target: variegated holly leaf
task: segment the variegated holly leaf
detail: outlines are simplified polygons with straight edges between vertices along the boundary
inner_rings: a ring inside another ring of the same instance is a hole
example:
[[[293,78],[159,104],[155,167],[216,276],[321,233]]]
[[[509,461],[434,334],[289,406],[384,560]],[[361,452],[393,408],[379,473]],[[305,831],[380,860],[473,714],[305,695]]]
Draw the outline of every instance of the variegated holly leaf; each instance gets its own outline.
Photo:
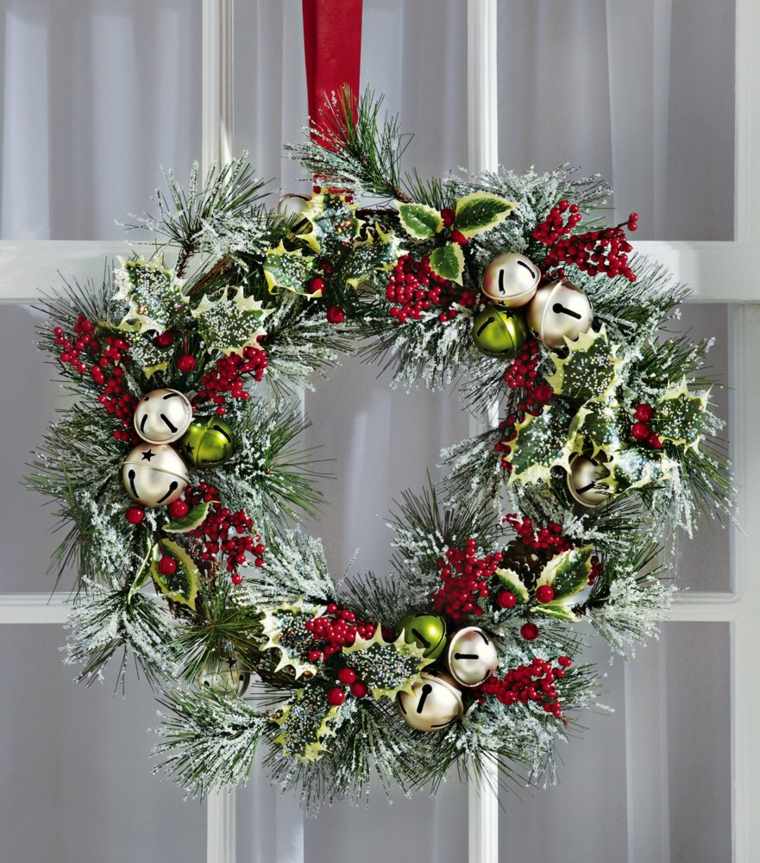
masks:
[[[356,206],[343,195],[327,193],[316,193],[309,199],[301,215],[310,224],[310,230],[299,232],[298,237],[307,243],[311,249],[322,257],[331,257],[354,240],[359,233],[361,222],[356,215]]]
[[[200,574],[196,565],[185,549],[173,540],[161,539],[152,556],[151,567],[151,575],[156,587],[165,597],[173,602],[187,606],[194,611],[200,583]],[[177,561],[177,568],[175,573],[171,575],[163,575],[158,568],[160,556],[158,545]]]
[[[565,402],[556,400],[544,407],[542,413],[536,416],[528,414],[523,421],[515,426],[517,436],[511,443],[512,450],[509,459],[512,466],[509,483],[526,484],[549,481],[552,467],[561,466],[567,470],[571,453],[570,427],[572,412]]]
[[[275,671],[287,668],[293,668],[296,679],[306,672],[314,675],[318,668],[308,660],[308,652],[312,643],[311,636],[306,627],[306,623],[324,613],[324,607],[309,604],[302,602],[263,607],[262,631],[267,640],[261,650],[276,650],[281,654]]]
[[[413,640],[407,644],[403,631],[394,642],[386,642],[383,638],[379,624],[372,638],[367,640],[358,637],[352,646],[343,649],[346,665],[356,672],[358,679],[367,686],[373,698],[378,699],[383,698],[394,699],[399,692],[411,692],[413,685],[418,681],[422,669],[434,660],[424,657],[424,648]]]
[[[431,239],[437,233],[441,231],[444,225],[442,217],[439,211],[427,205],[416,203],[405,203],[397,201],[396,206],[398,210],[401,224],[407,234],[414,239],[423,240]]]
[[[591,457],[595,458],[601,453],[608,457],[625,446],[625,419],[621,413],[619,404],[615,400],[601,401],[593,399],[584,404],[578,411],[572,421],[570,435],[573,440],[573,452],[583,452],[589,444],[592,450]]]
[[[662,440],[687,448],[697,448],[704,431],[704,422],[708,399],[708,394],[694,394],[689,391],[686,382],[682,381],[679,385],[669,388],[654,405],[655,412],[650,427]]]
[[[138,332],[125,332],[123,336],[129,345],[129,352],[130,358],[141,370],[148,379],[158,372],[166,369],[175,350],[174,346],[164,347],[155,344],[154,337]]]
[[[514,594],[519,603],[526,603],[529,599],[529,591],[520,577],[514,570],[506,568],[501,568],[494,571],[497,577],[503,586]]]
[[[288,250],[281,241],[277,247],[268,251],[265,257],[263,266],[265,279],[270,291],[274,292],[278,289],[284,289],[299,294],[310,296],[306,288],[306,283],[311,278],[316,262],[314,255],[304,255],[301,249]]]
[[[554,599],[548,603],[539,603],[531,608],[532,612],[572,622],[578,619],[572,608],[585,603],[592,588],[588,581],[593,567],[590,561],[593,550],[591,545],[568,549],[555,556],[544,566],[535,588],[545,585],[551,586],[554,591]]]
[[[623,492],[629,490],[660,484],[672,475],[672,461],[660,451],[653,450],[636,446],[629,446],[612,453],[605,464],[611,475],[605,479],[599,480],[600,483],[608,485],[611,491]]]
[[[429,255],[430,268],[438,276],[461,285],[464,268],[464,257],[461,246],[455,243],[450,242],[436,248]]]
[[[279,732],[274,739],[274,744],[282,747],[285,754],[305,763],[317,761],[327,749],[326,739],[334,735],[341,720],[341,713],[347,711],[350,706],[350,701],[338,706],[328,705],[324,688],[317,686],[311,686],[306,688],[297,690],[286,705],[272,716],[272,721],[279,726]]]
[[[114,283],[117,289],[113,300],[127,304],[127,310],[118,324],[119,329],[139,333],[151,330],[163,332],[171,327],[172,323],[183,310],[187,303],[187,299],[183,292],[184,281],[177,279],[173,270],[166,268],[161,260],[147,261],[143,258],[135,257],[127,260],[118,259],[120,265],[114,272]]]
[[[617,385],[617,370],[621,362],[616,357],[618,346],[610,344],[605,327],[598,331],[590,330],[580,335],[575,341],[566,340],[567,355],[563,357],[553,353],[551,358],[555,368],[553,372],[547,379],[554,393],[575,401],[584,402],[592,398],[603,401],[611,395]]]
[[[401,244],[398,238],[391,232],[384,232],[381,226],[377,225],[363,231],[364,239],[355,242],[345,263],[345,272],[350,273],[345,282],[355,288],[362,283],[368,280],[374,272],[392,269],[402,252]]]
[[[267,334],[261,326],[262,321],[270,314],[270,310],[264,309],[262,302],[246,296],[243,286],[235,288],[231,297],[227,288],[223,289],[214,300],[205,294],[191,313],[197,324],[197,328],[207,350],[212,353],[218,352],[227,355],[234,353],[241,354],[246,347],[257,345],[260,338]]]
[[[481,191],[471,193],[457,200],[455,207],[455,219],[453,227],[467,237],[472,237],[489,230],[497,225],[507,218],[517,205],[495,194]]]

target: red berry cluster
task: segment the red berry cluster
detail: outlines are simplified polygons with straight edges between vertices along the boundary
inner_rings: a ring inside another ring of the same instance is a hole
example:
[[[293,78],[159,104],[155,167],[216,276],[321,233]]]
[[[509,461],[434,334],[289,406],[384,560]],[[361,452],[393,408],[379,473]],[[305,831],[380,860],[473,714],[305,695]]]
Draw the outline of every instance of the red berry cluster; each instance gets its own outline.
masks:
[[[107,412],[120,420],[123,428],[112,432],[115,439],[126,442],[132,437],[126,429],[130,428],[137,399],[128,392],[125,381],[123,363],[124,355],[129,349],[128,343],[119,337],[107,336],[101,340],[97,340],[95,323],[79,314],[74,326],[74,341],[66,336],[62,327],[56,326],[53,331],[54,343],[60,348],[59,359],[64,365],[68,365],[76,372],[83,375],[89,371],[92,380],[101,391],[98,400]]]
[[[459,621],[464,615],[480,616],[483,612],[478,600],[489,596],[489,581],[501,563],[503,553],[497,552],[480,557],[477,556],[477,541],[470,537],[462,548],[449,548],[445,554],[445,558],[438,559],[437,564],[442,585],[434,593],[432,599],[435,610],[445,614],[454,621]]]
[[[327,701],[332,706],[338,706],[345,702],[347,693],[344,687],[348,687],[348,692],[356,698],[361,698],[367,695],[368,689],[365,683],[359,680],[355,671],[348,666],[340,668],[336,675],[338,682],[343,685],[338,685],[330,689],[327,694]]]
[[[482,701],[485,696],[493,696],[501,703],[508,706],[518,703],[525,704],[532,702],[542,707],[544,711],[558,718],[563,717],[555,681],[564,677],[567,669],[572,665],[572,660],[566,656],[559,656],[554,666],[551,662],[535,657],[531,663],[510,670],[503,678],[491,677],[480,687],[479,694]]]
[[[255,381],[259,382],[263,379],[268,363],[267,353],[261,347],[249,346],[243,350],[243,356],[233,353],[219,359],[211,370],[202,375],[195,401],[212,401],[216,406],[216,413],[221,416],[226,412],[225,405],[229,398],[237,400],[248,400],[249,394],[245,389],[243,378],[246,374],[252,376]]]
[[[651,429],[650,424],[655,412],[652,405],[641,403],[636,406],[634,413],[634,422],[630,428],[631,437],[637,442],[656,450],[662,449],[663,443],[660,437]]]
[[[376,624],[366,621],[357,621],[355,613],[349,609],[341,608],[336,602],[332,602],[327,605],[325,613],[306,622],[305,626],[316,644],[308,653],[308,659],[312,662],[317,662],[328,659],[333,655],[342,651],[343,647],[354,645],[357,635],[364,639],[371,639],[375,632]]]
[[[513,529],[524,545],[535,551],[547,551],[553,556],[569,549],[573,546],[562,534],[563,527],[560,523],[551,521],[546,525],[536,529],[532,519],[527,516],[521,519],[517,513],[505,515],[505,520]]]
[[[636,281],[636,275],[629,266],[628,253],[633,249],[626,237],[624,229],[634,232],[638,226],[638,213],[631,213],[626,221],[616,226],[575,234],[571,233],[581,220],[581,215],[577,205],[561,199],[551,210],[547,218],[536,226],[532,233],[533,238],[549,248],[543,263],[544,270],[566,263],[573,265],[592,276],[605,272],[609,277],[623,276],[631,282]]]
[[[459,291],[455,284],[435,274],[432,270],[427,257],[417,260],[408,254],[399,258],[391,274],[386,287],[386,298],[392,304],[389,313],[398,323],[405,323],[408,319],[419,320],[423,312],[435,307],[443,309],[439,314],[439,321],[444,323],[457,317],[458,311],[451,306],[456,301],[460,306],[474,307],[477,298],[471,291]]]
[[[253,520],[242,510],[233,512],[219,503],[219,491],[209,484],[202,482],[186,491],[184,500],[180,498],[169,505],[169,515],[173,518],[183,518],[195,506],[202,501],[212,503],[206,519],[187,535],[201,546],[197,557],[202,561],[208,563],[218,555],[222,555],[226,560],[226,570],[231,573],[231,582],[237,586],[243,580],[237,568],[248,564],[248,553],[254,555],[254,563],[258,568],[264,565],[265,547],[259,535],[253,533]]]

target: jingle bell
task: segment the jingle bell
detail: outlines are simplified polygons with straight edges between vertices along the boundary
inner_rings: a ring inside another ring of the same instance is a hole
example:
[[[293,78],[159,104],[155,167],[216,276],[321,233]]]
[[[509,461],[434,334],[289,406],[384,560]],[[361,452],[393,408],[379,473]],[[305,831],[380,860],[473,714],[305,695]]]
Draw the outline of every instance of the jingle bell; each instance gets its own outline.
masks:
[[[247,689],[250,682],[250,673],[241,670],[239,661],[233,659],[227,660],[215,660],[208,662],[199,675],[198,682],[202,687],[208,688],[221,695],[228,696],[242,696]]]
[[[181,392],[171,389],[162,388],[151,391],[142,397],[135,410],[133,421],[136,432],[144,440],[152,444],[166,444],[176,441],[184,435],[192,419],[192,407],[186,396]]]
[[[488,265],[484,271],[482,292],[491,301],[501,306],[515,308],[527,304],[534,296],[541,278],[541,271],[530,259],[518,253],[509,252],[497,255]]]
[[[424,656],[433,659],[437,658],[443,651],[446,643],[446,622],[440,615],[417,615],[406,618],[402,623],[405,635],[405,642],[410,643],[415,642],[424,649]]]
[[[205,422],[192,422],[188,428],[181,442],[183,450],[191,464],[195,466],[202,466],[219,464],[229,457],[234,449],[234,439],[232,431],[228,424],[215,417]]]
[[[491,306],[480,312],[473,320],[472,338],[479,349],[488,355],[509,358],[514,358],[527,338],[527,332],[525,324],[521,316],[499,308]]]
[[[595,508],[603,505],[609,501],[611,493],[607,485],[601,481],[610,476],[610,472],[603,464],[585,456],[577,455],[571,460],[570,469],[567,475],[567,487],[574,500],[583,507],[590,508]]]
[[[129,452],[122,466],[122,483],[131,498],[146,507],[154,507],[169,504],[180,496],[185,489],[189,480],[187,469],[181,458],[171,446],[161,445],[141,444]]]
[[[528,325],[543,343],[552,348],[558,348],[564,346],[566,338],[571,340],[575,339],[590,328],[593,317],[591,305],[585,294],[576,288],[566,279],[562,279],[539,288],[527,308],[526,316]]]
[[[445,727],[463,714],[463,705],[461,693],[457,688],[451,678],[444,674],[430,674],[422,672],[420,680],[412,688],[412,692],[402,692],[399,696],[399,707],[406,722],[414,729],[425,732],[433,732]]]
[[[465,687],[476,687],[483,683],[496,671],[498,662],[495,646],[485,633],[478,627],[467,627],[458,631],[450,640],[447,657],[449,670],[456,683]]]

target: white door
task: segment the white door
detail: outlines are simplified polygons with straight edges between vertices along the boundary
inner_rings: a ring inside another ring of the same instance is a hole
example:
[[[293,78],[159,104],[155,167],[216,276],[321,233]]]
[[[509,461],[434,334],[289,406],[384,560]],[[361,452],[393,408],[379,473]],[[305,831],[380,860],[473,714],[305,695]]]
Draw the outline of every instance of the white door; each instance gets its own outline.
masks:
[[[150,774],[148,727],[156,725],[154,706],[143,683],[134,681],[124,701],[108,687],[78,690],[58,658],[65,612],[44,574],[52,519],[18,484],[30,447],[50,419],[55,391],[33,348],[33,315],[26,304],[56,282],[56,271],[98,277],[103,255],[124,249],[113,220],[143,209],[162,164],[184,174],[195,156],[207,161],[247,147],[260,175],[278,177],[289,192],[305,181],[280,148],[300,136],[306,110],[300,2],[226,0],[0,0],[4,117],[1,134],[0,298],[0,396],[3,436],[0,458],[0,669],[6,692],[0,714],[0,862],[91,863],[144,860],[279,863],[410,860],[434,863],[598,860],[607,863],[750,863],[760,845],[755,782],[760,756],[750,719],[760,710],[754,684],[760,595],[752,568],[760,506],[760,458],[754,445],[760,414],[760,198],[760,157],[752,159],[760,137],[760,75],[752,66],[760,36],[760,8],[754,0],[467,0],[365,0],[362,80],[388,96],[388,104],[418,136],[409,157],[423,173],[441,173],[460,165],[550,168],[566,158],[611,176],[621,211],[640,210],[645,251],[661,259],[698,292],[683,324],[718,337],[714,366],[730,386],[723,401],[740,492],[740,529],[706,528],[682,545],[678,582],[684,589],[660,641],[642,650],[635,664],[610,666],[604,700],[615,712],[589,715],[585,735],[566,748],[559,786],[537,794],[502,788],[499,801],[452,778],[435,800],[372,797],[368,809],[336,806],[305,822],[294,799],[270,790],[259,772],[249,789],[199,805]],[[333,504],[313,530],[324,536],[336,573],[350,564],[383,570],[389,553],[383,515],[404,486],[421,484],[440,447],[467,434],[467,420],[451,395],[393,392],[353,358],[305,398],[313,438],[334,461],[335,480],[324,487]],[[594,644],[589,653],[604,665],[608,653]]]

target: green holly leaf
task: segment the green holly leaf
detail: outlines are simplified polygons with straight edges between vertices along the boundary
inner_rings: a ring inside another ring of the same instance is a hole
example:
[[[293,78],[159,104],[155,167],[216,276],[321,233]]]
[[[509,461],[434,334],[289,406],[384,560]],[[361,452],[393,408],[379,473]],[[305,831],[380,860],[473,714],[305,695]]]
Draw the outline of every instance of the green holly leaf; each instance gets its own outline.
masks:
[[[453,243],[446,243],[445,245],[435,248],[431,253],[429,257],[429,261],[431,269],[437,275],[461,285],[464,268],[464,256],[460,245]]]
[[[473,192],[457,200],[455,207],[455,215],[454,228],[468,237],[473,237],[496,226],[509,216],[516,206],[514,202],[509,201],[495,194],[487,192]]]
[[[202,501],[189,510],[186,516],[180,519],[175,519],[168,522],[163,528],[164,532],[171,533],[187,533],[201,525],[207,517],[210,506],[210,502]]]
[[[427,205],[416,203],[404,203],[396,201],[396,206],[398,210],[401,224],[408,235],[414,239],[425,240],[430,239],[443,229],[443,220],[439,211]]]
[[[581,406],[572,421],[570,434],[573,439],[573,452],[584,452],[590,444],[592,458],[596,458],[600,453],[608,457],[624,448],[626,420],[620,409],[620,405],[615,400],[601,401],[593,399]]]
[[[352,646],[344,648],[343,653],[347,666],[354,670],[360,680],[366,684],[373,698],[378,700],[382,698],[394,699],[400,692],[411,692],[413,685],[418,681],[422,669],[435,660],[424,656],[424,647],[417,644],[415,640],[406,643],[404,631],[394,642],[386,642],[383,638],[378,624],[372,639],[357,638]]]
[[[610,472],[610,477],[599,481],[610,487],[611,491],[621,492],[659,484],[669,479],[672,474],[673,462],[661,452],[634,446],[630,446],[613,453],[605,464]]]
[[[151,565],[151,575],[157,589],[168,599],[176,603],[185,605],[194,610],[200,582],[200,574],[198,568],[184,548],[174,541],[167,539],[160,539],[159,546],[176,559],[178,565],[176,571],[173,575],[165,576],[158,571],[158,564],[160,556],[157,547]]]
[[[318,686],[311,686],[296,691],[286,706],[273,715],[272,720],[280,729],[273,742],[282,748],[284,753],[304,763],[316,762],[327,750],[326,739],[334,735],[340,722],[341,714],[348,709],[350,702],[346,702],[340,706],[329,706],[325,696],[325,690]]]
[[[684,380],[679,385],[669,388],[654,406],[655,412],[650,427],[662,440],[687,448],[697,448],[704,431],[704,422],[708,399],[707,394],[692,394],[688,388]]]
[[[210,352],[217,352],[227,355],[233,353],[241,354],[247,346],[255,346],[266,333],[261,324],[272,311],[264,308],[262,302],[251,297],[245,297],[245,289],[241,286],[236,288],[230,297],[228,288],[223,289],[215,300],[205,294],[191,313],[197,324],[197,328],[206,349]]]
[[[311,249],[322,257],[332,257],[340,250],[351,244],[358,235],[362,223],[356,216],[356,207],[345,196],[329,193],[316,193],[310,198],[301,214],[311,227],[309,231],[299,231],[299,238],[307,243]]]
[[[354,288],[367,281],[375,272],[391,270],[395,263],[402,252],[401,245],[397,237],[391,232],[384,232],[381,226],[377,225],[364,230],[365,239],[354,243],[349,254],[341,268],[341,272],[348,274],[344,281]]]
[[[308,654],[312,644],[312,638],[306,627],[307,622],[323,614],[325,607],[299,602],[264,607],[262,622],[263,634],[266,639],[261,650],[277,650],[281,656],[275,669],[279,671],[285,668],[292,668],[297,679],[306,672],[313,675],[317,673],[317,666],[308,660]]]
[[[523,421],[514,426],[518,436],[511,442],[512,450],[509,459],[512,466],[509,483],[528,484],[550,481],[552,467],[559,466],[568,469],[570,456],[572,452],[570,429],[572,414],[571,410],[564,401],[555,400],[551,404],[544,406],[542,413],[536,416],[528,414]]]
[[[299,294],[310,296],[306,288],[306,283],[310,278],[315,266],[315,258],[311,255],[304,255],[301,249],[287,250],[281,241],[277,247],[268,251],[264,259],[263,267],[265,279],[270,291],[274,293],[280,288]]]
[[[519,603],[526,603],[529,598],[529,593],[528,589],[518,574],[511,569],[498,569],[494,572],[503,586],[514,594]]]
[[[127,310],[118,324],[118,329],[130,332],[142,333],[150,330],[158,332],[162,332],[170,328],[174,320],[183,313],[187,298],[183,292],[184,282],[176,278],[174,271],[165,267],[162,261],[158,260],[147,261],[139,256],[128,260],[119,259],[120,266],[114,272],[114,284],[118,287],[113,300],[127,304]]]
[[[604,327],[598,332],[589,330],[574,341],[566,340],[567,356],[561,357],[553,353],[551,358],[555,368],[553,373],[546,378],[554,393],[575,401],[584,402],[592,398],[603,401],[613,392],[617,384],[617,370],[621,363],[616,357],[618,346],[610,344]]]
[[[569,549],[553,557],[545,566],[536,584],[536,588],[546,584],[554,588],[554,599],[548,603],[539,603],[531,608],[532,612],[572,622],[578,619],[571,608],[585,602],[591,589],[589,578],[592,568],[590,560],[593,550],[591,545]]]

